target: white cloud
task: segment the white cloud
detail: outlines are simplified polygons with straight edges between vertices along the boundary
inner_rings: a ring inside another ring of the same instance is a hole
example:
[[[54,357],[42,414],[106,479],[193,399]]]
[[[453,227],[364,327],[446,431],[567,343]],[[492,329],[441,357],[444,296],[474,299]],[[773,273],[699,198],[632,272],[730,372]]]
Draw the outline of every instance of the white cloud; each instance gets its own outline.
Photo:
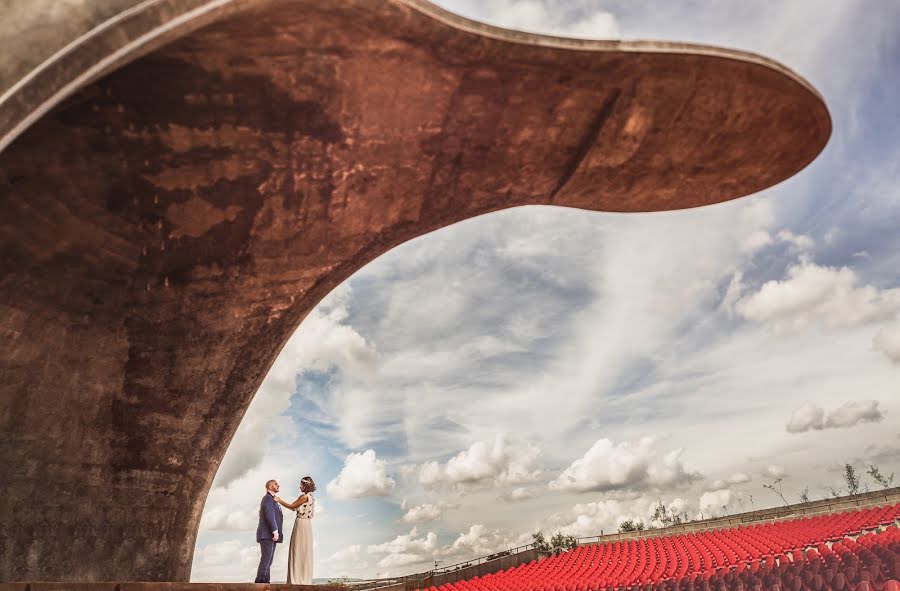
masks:
[[[733,316],[735,304],[739,301],[743,294],[745,286],[743,282],[743,273],[737,270],[732,276],[722,300],[721,307],[728,313],[729,317]]]
[[[830,412],[826,413],[824,409],[811,403],[805,403],[794,411],[787,425],[787,431],[791,433],[801,433],[813,430],[819,430],[852,427],[860,423],[868,423],[881,421],[884,417],[883,413],[878,407],[878,401],[870,400],[866,401],[849,401]]]
[[[866,401],[851,401],[847,402],[828,414],[825,423],[825,428],[845,428],[854,426],[860,423],[866,423],[877,422],[883,420],[884,416],[882,412],[878,407],[879,405],[878,401],[872,400]]]
[[[778,233],[777,237],[780,241],[790,243],[796,250],[805,252],[812,250],[815,245],[815,241],[810,236],[801,234],[802,235],[795,234],[789,230],[785,229]]]
[[[417,524],[433,521],[439,518],[443,512],[443,508],[435,504],[426,503],[409,508],[401,519],[403,522]]]
[[[358,544],[353,544],[335,552],[326,559],[326,563],[342,564],[355,561],[359,559],[362,553],[362,547]]]
[[[602,533],[611,533],[617,530],[618,524],[627,519],[638,519],[647,522],[646,507],[650,502],[644,502],[640,508],[635,507],[634,503],[628,505],[616,500],[606,500],[593,502],[576,504],[570,510],[563,513],[552,515],[545,519],[543,525],[546,530],[552,532],[560,531],[564,534],[579,537],[593,536]]]
[[[698,478],[697,474],[686,469],[681,459],[682,449],[676,449],[662,454],[657,450],[655,439],[646,437],[634,443],[625,441],[616,443],[608,439],[599,439],[582,458],[576,460],[548,485],[554,490],[583,492],[594,491],[627,490],[642,487],[668,487],[687,484]]]
[[[900,365],[900,323],[894,323],[894,324],[884,327],[878,331],[873,339],[873,348],[880,352],[895,365]]]
[[[427,556],[422,554],[397,553],[388,555],[378,561],[378,566],[385,568],[413,565],[427,560]]]
[[[375,451],[371,449],[361,453],[351,453],[346,457],[343,468],[336,478],[327,484],[328,493],[338,499],[348,499],[389,495],[395,487],[395,481],[387,475],[386,462],[377,458]]]
[[[741,242],[741,250],[746,253],[752,253],[766,246],[770,245],[773,241],[769,232],[762,229],[758,229],[743,238]]]
[[[402,534],[387,542],[368,546],[367,551],[371,554],[388,554],[397,555],[422,554],[431,552],[435,550],[437,546],[437,535],[433,532],[429,532],[423,537],[419,537],[419,535],[417,527],[413,527],[408,534]]]
[[[617,19],[613,14],[608,12],[598,10],[587,16],[584,20],[574,24],[556,29],[557,34],[573,37],[595,39],[614,39],[620,36]]]
[[[824,428],[825,420],[825,411],[819,406],[807,402],[798,408],[793,412],[786,428],[789,433],[801,433],[813,429],[820,430]]]
[[[776,464],[771,464],[766,467],[765,471],[765,475],[775,478],[782,477],[785,473],[785,469],[783,466]]]
[[[517,487],[510,491],[504,493],[497,497],[501,500],[510,501],[521,501],[530,499],[536,496],[535,492],[529,489],[522,487]]]
[[[219,504],[205,509],[202,517],[203,521],[203,528],[208,531],[247,531],[255,528],[258,521],[258,509],[252,505],[243,507],[235,507],[231,505],[223,504]]]
[[[872,286],[860,286],[856,273],[848,267],[837,268],[818,265],[805,261],[788,268],[786,279],[767,282],[755,293],[745,297],[737,303],[736,310],[745,318],[767,325],[777,334],[799,330],[819,320],[832,327],[850,327],[874,321],[893,319],[900,308],[900,289],[880,290]]]
[[[711,510],[714,514],[722,511],[723,507],[727,507],[733,499],[733,492],[728,489],[719,489],[721,490],[707,491],[700,496],[699,506],[701,510],[708,513]]]
[[[477,485],[486,483],[505,484],[515,484],[532,482],[540,476],[541,471],[533,466],[541,452],[535,445],[511,442],[505,434],[497,434],[492,441],[478,441],[444,463],[433,461],[424,463],[419,469],[419,483],[429,487],[445,485]]]
[[[442,548],[439,553],[442,556],[480,556],[515,547],[531,541],[531,536],[527,533],[517,535],[498,529],[491,529],[481,524],[470,525],[469,531],[460,534],[452,543]]]
[[[751,478],[748,474],[741,472],[737,472],[724,479],[718,479],[712,482],[712,489],[722,489],[727,488],[728,485],[735,485],[750,482]]]
[[[613,13],[600,9],[593,2],[570,2],[555,5],[551,3],[537,0],[495,0],[491,2],[475,2],[471,0],[464,0],[455,3],[454,8],[465,13],[474,14],[480,20],[484,20],[503,27],[546,34],[574,37],[601,39],[614,39],[620,36],[618,21]]]

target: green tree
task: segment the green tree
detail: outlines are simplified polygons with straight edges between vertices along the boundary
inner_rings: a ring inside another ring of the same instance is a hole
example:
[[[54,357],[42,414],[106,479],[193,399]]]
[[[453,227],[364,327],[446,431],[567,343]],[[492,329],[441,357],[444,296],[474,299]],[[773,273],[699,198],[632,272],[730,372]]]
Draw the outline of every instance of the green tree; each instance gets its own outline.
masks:
[[[780,477],[776,477],[771,484],[763,484],[763,487],[770,490],[774,493],[778,495],[782,500],[785,505],[789,505],[789,504],[783,494],[781,484],[784,478]]]
[[[551,546],[546,540],[541,530],[532,535],[534,548],[540,551],[547,552],[551,551]]]
[[[568,535],[563,535],[561,532],[557,531],[551,539],[550,544],[551,550],[555,556],[573,549],[577,547],[577,540],[574,536]]]
[[[850,496],[854,496],[859,493],[860,485],[859,477],[851,464],[847,463],[844,467],[843,477],[847,487],[848,493]]]
[[[886,478],[882,475],[877,467],[872,464],[867,472],[877,484],[878,484],[884,489],[891,488],[893,484],[894,474],[893,472],[889,477]]]
[[[627,519],[620,523],[618,530],[620,533],[631,532],[637,532],[645,530],[645,524],[639,519]]]
[[[681,524],[684,520],[682,516],[674,512],[669,512],[667,508],[659,498],[658,503],[655,507],[651,521],[655,522],[664,527]]]

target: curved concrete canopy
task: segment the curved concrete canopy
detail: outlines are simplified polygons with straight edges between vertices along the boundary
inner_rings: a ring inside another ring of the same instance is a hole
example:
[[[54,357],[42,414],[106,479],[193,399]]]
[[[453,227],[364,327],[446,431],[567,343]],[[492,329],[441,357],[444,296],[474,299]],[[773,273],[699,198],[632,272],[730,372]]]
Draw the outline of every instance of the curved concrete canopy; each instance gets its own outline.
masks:
[[[94,2],[66,5],[98,8],[80,20],[57,15],[44,43],[0,47],[3,67],[0,132],[8,146],[0,156],[0,469],[0,580],[188,580],[200,512],[214,474],[245,409],[285,341],[322,297],[365,263],[406,240],[472,216],[517,205],[550,204],[620,212],[667,210],[721,202],[762,190],[798,172],[822,150],[830,134],[830,118],[818,93],[787,69],[755,55],[688,45],[575,41],[506,31],[467,21],[418,0]],[[52,0],[23,1],[11,18],[24,18],[26,6],[50,6]]]

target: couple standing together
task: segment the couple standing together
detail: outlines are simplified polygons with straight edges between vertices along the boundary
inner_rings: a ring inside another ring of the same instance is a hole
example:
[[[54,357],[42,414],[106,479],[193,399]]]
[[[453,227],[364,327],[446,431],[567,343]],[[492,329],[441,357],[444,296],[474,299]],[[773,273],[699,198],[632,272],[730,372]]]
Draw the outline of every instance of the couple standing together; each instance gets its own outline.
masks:
[[[314,516],[315,504],[314,492],[317,488],[312,478],[306,475],[300,482],[301,495],[291,504],[278,497],[279,485],[275,479],[266,482],[266,494],[260,503],[257,539],[262,552],[255,583],[269,583],[271,566],[273,561],[276,544],[281,543],[283,539],[282,529],[283,517],[279,504],[288,509],[296,511],[296,517],[289,547],[287,584],[311,584],[313,569],[313,542],[311,520]]]

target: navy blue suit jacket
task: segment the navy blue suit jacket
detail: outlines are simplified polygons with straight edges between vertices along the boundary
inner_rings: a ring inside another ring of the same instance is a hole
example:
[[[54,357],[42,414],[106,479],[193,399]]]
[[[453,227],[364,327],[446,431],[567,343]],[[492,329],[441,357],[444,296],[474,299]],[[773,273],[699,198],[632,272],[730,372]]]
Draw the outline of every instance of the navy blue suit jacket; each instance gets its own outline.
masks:
[[[280,508],[272,495],[267,492],[260,503],[259,516],[259,521],[257,531],[257,541],[272,540],[273,532],[277,530],[279,535],[277,542],[281,543],[284,537],[282,531],[283,517]]]

